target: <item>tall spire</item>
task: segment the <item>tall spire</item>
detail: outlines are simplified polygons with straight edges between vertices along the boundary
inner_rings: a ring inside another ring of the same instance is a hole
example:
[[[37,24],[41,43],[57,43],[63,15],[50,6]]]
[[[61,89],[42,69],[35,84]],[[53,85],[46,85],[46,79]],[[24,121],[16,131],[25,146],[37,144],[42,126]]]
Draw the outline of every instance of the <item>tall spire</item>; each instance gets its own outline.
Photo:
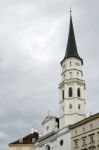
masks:
[[[70,8],[70,21],[69,32],[67,46],[65,56],[63,60],[67,58],[74,57],[75,57],[81,60],[81,61],[83,65],[83,61],[82,58],[80,58],[79,54],[78,54],[76,42],[75,37],[73,26],[72,17],[71,12],[72,12]],[[61,64],[63,62],[62,60]]]

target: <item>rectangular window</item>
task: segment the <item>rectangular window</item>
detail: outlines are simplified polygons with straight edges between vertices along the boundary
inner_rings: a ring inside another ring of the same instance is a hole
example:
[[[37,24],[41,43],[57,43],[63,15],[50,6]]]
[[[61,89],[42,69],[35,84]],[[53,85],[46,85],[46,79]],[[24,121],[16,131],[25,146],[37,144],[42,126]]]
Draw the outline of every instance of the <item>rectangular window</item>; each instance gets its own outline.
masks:
[[[98,142],[99,140],[99,132],[97,133],[98,135]]]
[[[84,145],[82,146],[87,145],[86,140],[86,138],[83,138],[82,141],[82,145]]]
[[[74,147],[77,148],[78,146],[78,139],[76,140],[74,140]]]
[[[90,135],[90,144],[94,143],[95,142],[94,139],[93,135]]]
[[[69,104],[69,109],[72,109],[72,104]]]
[[[82,128],[83,133],[85,133],[85,128]]]
[[[21,137],[19,140],[19,143],[23,143],[23,139]]]
[[[90,130],[93,130],[93,126],[94,125],[90,124]]]

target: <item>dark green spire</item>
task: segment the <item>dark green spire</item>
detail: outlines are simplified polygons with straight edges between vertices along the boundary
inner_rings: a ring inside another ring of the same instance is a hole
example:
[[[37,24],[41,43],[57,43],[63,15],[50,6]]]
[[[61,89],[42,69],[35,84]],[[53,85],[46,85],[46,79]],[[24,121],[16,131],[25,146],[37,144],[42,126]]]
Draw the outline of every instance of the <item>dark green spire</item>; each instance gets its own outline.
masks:
[[[67,46],[65,56],[61,63],[62,63],[64,59],[72,57],[76,57],[76,58],[81,60],[82,61],[82,65],[83,63],[82,57],[81,59],[78,53],[76,43],[74,31],[73,26],[72,18],[71,13],[71,9],[70,11],[70,23],[69,32]]]

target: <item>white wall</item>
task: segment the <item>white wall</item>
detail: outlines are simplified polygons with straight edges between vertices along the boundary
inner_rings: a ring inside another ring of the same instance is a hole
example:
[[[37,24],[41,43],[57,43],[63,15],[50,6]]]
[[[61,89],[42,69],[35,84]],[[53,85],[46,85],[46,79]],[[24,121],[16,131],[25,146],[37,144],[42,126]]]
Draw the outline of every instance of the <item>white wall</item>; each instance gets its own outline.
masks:
[[[73,124],[85,118],[86,111],[85,108],[86,108],[85,101],[85,82],[86,81],[82,80],[83,75],[82,70],[82,65],[81,60],[80,60],[76,58],[72,57],[73,58],[69,58],[65,59],[63,63],[62,64],[62,72],[61,77],[62,75],[62,81],[59,85],[59,95],[60,93],[59,100],[59,110],[60,124],[60,128],[62,128],[70,124]],[[69,88],[72,88],[72,97],[69,97]],[[77,92],[78,87],[80,90],[80,97],[78,97]],[[64,100],[62,94],[64,90]],[[69,108],[70,104],[72,107],[72,109]],[[78,107],[80,104],[80,109],[78,109]]]
[[[43,124],[43,136],[46,135],[51,132],[54,131],[57,125],[57,123],[54,117],[50,119],[50,120]]]
[[[58,134],[51,137],[47,139],[47,138],[39,144],[41,145],[40,148],[38,144],[38,148],[37,146],[35,150],[47,150],[46,147],[48,145],[49,145],[51,150],[71,150],[71,133],[70,132],[66,133],[65,133],[67,129],[66,130],[60,131],[59,130]],[[61,147],[60,142],[62,140],[63,140],[63,144]]]

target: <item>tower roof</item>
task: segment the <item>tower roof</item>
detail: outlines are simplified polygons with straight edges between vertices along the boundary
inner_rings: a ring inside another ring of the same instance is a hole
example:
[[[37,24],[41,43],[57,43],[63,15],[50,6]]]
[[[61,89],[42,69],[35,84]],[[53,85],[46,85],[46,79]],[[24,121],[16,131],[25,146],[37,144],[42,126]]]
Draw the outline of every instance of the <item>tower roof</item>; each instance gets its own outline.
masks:
[[[76,58],[81,60],[81,61],[83,65],[83,61],[82,58],[80,58],[79,54],[78,54],[76,42],[75,37],[73,25],[71,13],[71,10],[70,13],[70,21],[69,32],[67,45],[66,50],[65,56],[61,63],[67,58],[76,57]]]

